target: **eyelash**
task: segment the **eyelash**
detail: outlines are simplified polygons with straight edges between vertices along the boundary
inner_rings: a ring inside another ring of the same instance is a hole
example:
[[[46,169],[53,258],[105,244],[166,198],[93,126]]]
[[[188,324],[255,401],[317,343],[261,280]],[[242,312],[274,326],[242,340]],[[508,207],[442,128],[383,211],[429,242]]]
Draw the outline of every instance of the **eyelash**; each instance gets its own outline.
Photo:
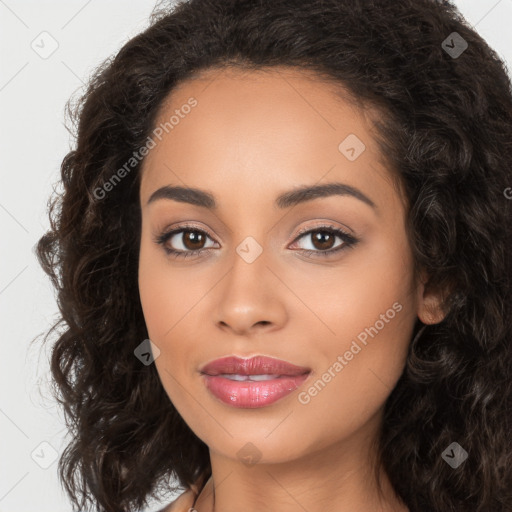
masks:
[[[304,236],[308,234],[319,232],[325,232],[337,236],[345,242],[336,248],[323,251],[319,250],[312,250],[302,249],[308,256],[314,254],[314,257],[328,257],[334,254],[347,249],[352,248],[360,241],[352,235],[338,228],[327,225],[322,225],[311,229],[305,228],[299,232],[293,242],[294,243]],[[162,246],[166,253],[173,258],[185,258],[192,257],[200,253],[205,251],[209,252],[212,248],[183,251],[180,250],[170,249],[164,245],[174,234],[189,232],[196,232],[207,236],[212,239],[208,232],[193,226],[182,225],[176,228],[158,235],[154,238],[154,242]]]

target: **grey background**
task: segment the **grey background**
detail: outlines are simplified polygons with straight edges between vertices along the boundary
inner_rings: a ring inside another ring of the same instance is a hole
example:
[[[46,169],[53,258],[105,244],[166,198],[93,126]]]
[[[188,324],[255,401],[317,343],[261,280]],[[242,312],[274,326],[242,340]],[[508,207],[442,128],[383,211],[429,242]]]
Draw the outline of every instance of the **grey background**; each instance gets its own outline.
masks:
[[[40,350],[40,342],[29,348],[29,341],[50,327],[56,317],[57,309],[50,283],[38,265],[33,250],[38,239],[48,228],[46,202],[59,175],[60,164],[73,141],[63,125],[65,103],[71,95],[79,96],[82,86],[94,68],[147,26],[154,2],[141,0],[100,2],[96,0],[26,1],[0,0],[0,146],[1,150],[0,227],[2,235],[0,277],[1,344],[0,373],[0,512],[64,512],[72,509],[62,490],[56,474],[57,462],[52,458],[65,447],[66,433],[61,414],[51,399],[48,386],[48,352]],[[458,0],[456,4],[466,18],[508,64],[509,70],[512,65],[512,0]],[[58,42],[58,49],[48,58],[42,58],[30,45],[39,46],[39,52],[51,50],[52,38]],[[154,503],[149,510],[157,510],[159,505]],[[52,36],[39,35],[45,31]]]

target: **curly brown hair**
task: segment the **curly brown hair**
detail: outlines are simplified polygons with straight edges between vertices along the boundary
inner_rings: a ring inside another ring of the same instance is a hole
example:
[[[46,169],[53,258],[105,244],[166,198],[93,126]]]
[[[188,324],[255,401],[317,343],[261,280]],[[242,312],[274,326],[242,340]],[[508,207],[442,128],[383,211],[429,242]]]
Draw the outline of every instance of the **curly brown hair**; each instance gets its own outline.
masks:
[[[67,112],[77,125],[76,147],[64,157],[61,167],[62,192],[54,194],[49,206],[51,228],[38,242],[36,256],[58,292],[59,320],[45,336],[45,340],[62,325],[51,354],[52,377],[73,438],[59,459],[59,475],[76,508],[92,504],[97,511],[115,512],[141,509],[163,489],[177,490],[168,483],[171,476],[185,488],[211,472],[208,447],[189,428],[166,395],[154,365],[142,365],[133,350],[148,336],[139,296],[137,279],[141,216],[139,201],[140,162],[101,198],[97,192],[146,142],[164,99],[177,84],[208,68],[234,66],[247,70],[282,65],[311,70],[340,84],[363,104],[375,106],[383,117],[378,125],[379,145],[408,196],[407,229],[417,268],[425,268],[431,277],[429,286],[450,290],[443,305],[447,314],[440,324],[416,326],[403,374],[387,400],[380,444],[380,460],[395,490],[412,512],[439,511],[512,512],[512,320],[512,237],[510,188],[512,184],[512,88],[505,64],[465,20],[451,2],[438,0],[192,0],[154,10],[149,27],[124,45],[117,55],[98,66],[80,100]],[[440,454],[456,440],[470,455],[457,471],[449,467]],[[460,55],[450,53],[455,38],[468,44]]]

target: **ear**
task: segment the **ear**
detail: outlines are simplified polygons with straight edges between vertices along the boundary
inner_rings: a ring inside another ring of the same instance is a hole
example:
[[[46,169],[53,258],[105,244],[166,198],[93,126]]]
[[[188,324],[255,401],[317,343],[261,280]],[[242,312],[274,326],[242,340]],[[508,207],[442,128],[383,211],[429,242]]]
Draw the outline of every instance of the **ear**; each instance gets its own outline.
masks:
[[[442,309],[442,305],[445,295],[442,290],[433,290],[429,284],[429,277],[425,271],[421,271],[420,281],[417,287],[417,305],[418,303],[417,315],[421,322],[425,324],[436,324],[440,322],[445,318],[446,314]]]

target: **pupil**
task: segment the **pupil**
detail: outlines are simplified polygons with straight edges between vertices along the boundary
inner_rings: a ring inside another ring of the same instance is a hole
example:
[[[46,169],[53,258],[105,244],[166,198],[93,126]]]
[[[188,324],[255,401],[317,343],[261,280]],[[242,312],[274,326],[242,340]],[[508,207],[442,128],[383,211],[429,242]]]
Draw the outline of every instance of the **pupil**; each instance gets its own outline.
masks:
[[[188,232],[188,236],[185,237],[185,244],[188,248],[193,250],[199,248],[200,248],[202,235],[199,232],[192,231]],[[189,247],[188,241],[192,241],[191,242],[192,247]],[[199,247],[196,246],[199,245]]]
[[[329,249],[332,243],[332,234],[331,234],[327,232],[317,232],[314,236],[315,243],[316,242],[320,242],[321,247],[317,247],[317,248],[322,249]],[[330,237],[331,239],[330,241],[331,243],[330,245],[328,241],[327,246],[323,246],[325,245],[325,239]]]

